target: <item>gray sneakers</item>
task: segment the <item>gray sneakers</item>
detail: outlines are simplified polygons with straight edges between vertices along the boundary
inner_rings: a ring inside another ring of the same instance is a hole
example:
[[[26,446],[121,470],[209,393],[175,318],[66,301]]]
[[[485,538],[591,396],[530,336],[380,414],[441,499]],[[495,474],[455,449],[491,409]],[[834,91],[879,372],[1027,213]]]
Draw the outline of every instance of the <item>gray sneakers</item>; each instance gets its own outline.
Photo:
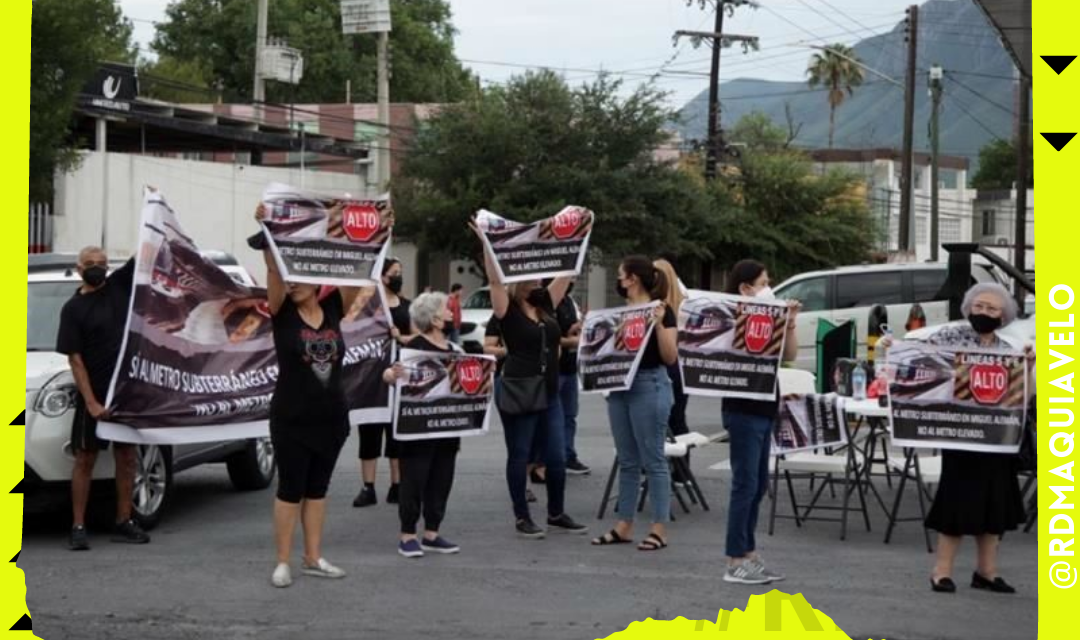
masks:
[[[723,578],[725,582],[740,584],[755,585],[761,585],[770,583],[773,579],[765,575],[762,566],[752,561],[746,561],[741,564],[729,566]]]
[[[781,581],[785,579],[784,575],[767,568],[763,559],[759,556],[747,561],[750,564],[760,570],[760,573],[764,576],[775,582]]]

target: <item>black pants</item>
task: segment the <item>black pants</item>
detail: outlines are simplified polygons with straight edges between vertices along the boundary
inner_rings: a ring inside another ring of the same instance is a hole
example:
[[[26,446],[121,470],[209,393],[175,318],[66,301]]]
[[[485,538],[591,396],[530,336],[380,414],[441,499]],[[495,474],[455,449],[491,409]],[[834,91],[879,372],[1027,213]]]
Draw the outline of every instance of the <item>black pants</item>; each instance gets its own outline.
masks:
[[[422,513],[426,531],[438,531],[445,516],[447,503],[453,483],[458,450],[457,439],[451,441],[439,440],[400,443],[400,463],[401,478],[399,502],[399,516],[401,524],[401,533],[416,535],[418,521]]]
[[[284,503],[297,504],[304,500],[320,500],[326,497],[332,475],[337,462],[337,455],[316,451],[289,439],[273,438],[278,474],[278,483],[277,498]]]
[[[392,424],[387,423],[365,424],[359,426],[359,459],[364,460],[377,460],[382,452],[390,460],[399,459],[399,441],[393,438]],[[385,449],[383,445],[385,439]]]

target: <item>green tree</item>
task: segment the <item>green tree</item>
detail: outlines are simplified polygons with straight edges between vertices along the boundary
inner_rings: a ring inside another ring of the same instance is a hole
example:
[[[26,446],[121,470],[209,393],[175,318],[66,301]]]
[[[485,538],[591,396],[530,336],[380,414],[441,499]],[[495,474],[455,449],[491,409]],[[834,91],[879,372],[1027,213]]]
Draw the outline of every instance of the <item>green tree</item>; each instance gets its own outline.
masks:
[[[423,249],[463,257],[479,258],[479,247],[465,223],[481,207],[522,222],[548,217],[570,203],[588,207],[598,213],[591,254],[594,261],[639,252],[654,254],[662,250],[686,257],[708,257],[706,243],[712,225],[701,188],[685,173],[653,161],[651,153],[667,136],[662,127],[671,116],[663,105],[663,95],[645,86],[624,97],[619,83],[603,77],[592,84],[573,89],[554,73],[544,72],[515,77],[506,86],[487,88],[468,101],[447,108],[423,125],[404,162],[402,175],[393,185],[399,232],[417,242]]]
[[[376,36],[346,36],[341,33],[340,0],[275,0],[270,4],[268,36],[286,39],[289,45],[302,51],[304,59],[303,79],[295,89],[290,85],[271,81],[266,85],[268,102],[344,103],[347,82],[351,83],[354,101],[374,101],[376,97]],[[208,86],[220,85],[227,101],[251,100],[253,85],[257,3],[251,0],[174,0],[166,10],[166,18],[158,27],[152,47],[160,55],[184,61],[206,71],[205,81]],[[393,3],[393,30],[390,36],[392,64],[391,96],[395,102],[453,102],[463,99],[476,84],[454,55],[450,5],[444,0],[404,0]]]
[[[755,110],[741,117],[727,135],[730,144],[743,144],[748,151],[779,151],[789,144],[787,132],[781,127],[775,124],[767,114]]]
[[[1015,142],[1008,142],[1004,140],[998,139],[990,142],[980,149],[979,156],[979,168],[971,182],[972,187],[979,190],[1011,189],[1017,180],[1017,151]],[[1034,185],[1033,172],[1033,145],[1029,145],[1029,176],[1028,185],[1032,189]]]
[[[863,70],[859,65],[854,49],[842,44],[833,44],[825,47],[822,52],[814,54],[811,58],[807,71],[809,78],[808,83],[811,88],[822,87],[828,89],[828,100],[830,108],[829,148],[833,147],[835,127],[835,112],[848,96],[852,95],[855,87],[861,86],[864,77]]]
[[[217,98],[210,79],[211,75],[208,69],[197,61],[183,61],[167,56],[160,56],[154,60],[141,60],[139,66],[141,96],[176,103],[186,103],[207,102]]]
[[[115,0],[34,0],[32,9],[30,142],[29,146],[30,198],[37,201],[49,201],[52,196],[54,175],[59,171],[68,171],[77,165],[78,157],[71,143],[70,132],[72,114],[79,92],[96,71],[100,61],[132,62],[135,54],[131,39],[132,25],[123,16]]]

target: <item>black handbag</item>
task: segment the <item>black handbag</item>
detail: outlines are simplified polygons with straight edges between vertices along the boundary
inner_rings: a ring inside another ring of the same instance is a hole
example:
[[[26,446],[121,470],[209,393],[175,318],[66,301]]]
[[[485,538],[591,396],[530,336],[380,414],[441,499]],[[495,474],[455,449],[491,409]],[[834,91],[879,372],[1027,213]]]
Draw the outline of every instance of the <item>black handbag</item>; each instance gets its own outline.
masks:
[[[504,374],[501,380],[500,388],[496,394],[496,404],[501,413],[514,416],[545,411],[548,407],[548,397],[546,380],[547,360],[547,347],[546,343],[547,327],[543,325],[541,332],[540,366],[541,370],[540,375],[521,377],[509,377]],[[516,356],[511,354],[507,356],[508,361]]]

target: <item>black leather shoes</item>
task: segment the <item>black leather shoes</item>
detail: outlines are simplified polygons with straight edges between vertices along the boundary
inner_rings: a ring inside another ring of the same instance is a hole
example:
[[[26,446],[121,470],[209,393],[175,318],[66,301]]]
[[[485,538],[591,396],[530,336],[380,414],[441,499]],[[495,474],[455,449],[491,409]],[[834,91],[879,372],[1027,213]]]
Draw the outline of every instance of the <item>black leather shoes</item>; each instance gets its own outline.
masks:
[[[932,578],[931,579],[932,591],[940,593],[955,593],[957,588],[955,583],[948,576],[936,581]]]
[[[1011,594],[1015,593],[1015,589],[1000,577],[996,577],[992,582],[975,571],[972,576],[971,587],[977,589],[988,590],[995,593],[1000,593]]]

